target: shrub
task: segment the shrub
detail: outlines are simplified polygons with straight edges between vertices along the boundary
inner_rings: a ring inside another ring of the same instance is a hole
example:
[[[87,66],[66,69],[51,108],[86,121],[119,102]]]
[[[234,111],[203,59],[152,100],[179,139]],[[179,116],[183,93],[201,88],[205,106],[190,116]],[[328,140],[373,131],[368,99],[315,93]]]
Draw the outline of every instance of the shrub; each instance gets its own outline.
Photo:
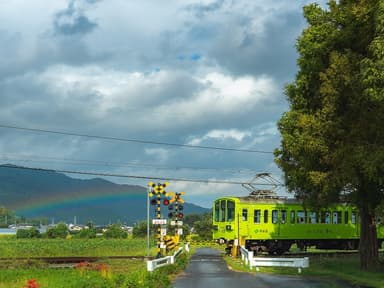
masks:
[[[97,235],[96,230],[95,228],[90,228],[88,229],[82,229],[78,234],[77,232],[76,237],[84,239],[91,239],[96,238]]]
[[[107,230],[103,234],[105,238],[127,238],[128,234],[121,228],[121,225],[117,224],[113,224],[109,226],[108,226]]]
[[[66,238],[69,233],[69,231],[65,223],[59,223],[57,226],[50,228],[47,230],[46,234],[48,238]]]
[[[28,229],[18,229],[16,233],[16,238],[20,239],[23,238],[29,238],[27,239],[36,238],[40,238],[41,236],[40,232],[39,231],[36,227],[32,227]]]

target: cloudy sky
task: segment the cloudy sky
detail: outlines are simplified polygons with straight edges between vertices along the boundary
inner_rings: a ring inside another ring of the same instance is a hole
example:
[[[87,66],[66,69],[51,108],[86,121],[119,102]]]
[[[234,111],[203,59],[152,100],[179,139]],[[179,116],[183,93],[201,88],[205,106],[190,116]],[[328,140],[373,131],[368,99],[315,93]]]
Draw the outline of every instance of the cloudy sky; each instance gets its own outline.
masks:
[[[0,162],[32,167],[150,177],[146,179],[109,177],[110,181],[146,186],[151,177],[217,181],[248,182],[256,173],[269,172],[279,180],[282,172],[275,166],[272,152],[281,142],[275,123],[288,108],[284,93],[284,86],[293,80],[297,71],[295,42],[306,24],[302,15],[302,6],[314,1],[298,0],[169,0],[165,1],[153,0],[132,1],[120,0],[0,0]],[[212,199],[224,195],[245,195],[249,192],[238,184],[171,181],[169,190],[177,192],[185,191],[185,200],[210,208]],[[8,126],[69,133],[65,135],[12,128]],[[195,148],[188,146],[203,146],[234,149],[242,151]],[[186,146],[162,145],[150,142],[169,143]],[[86,137],[69,134],[97,136]],[[324,6],[325,0],[317,2]],[[144,142],[121,141],[139,140]]]

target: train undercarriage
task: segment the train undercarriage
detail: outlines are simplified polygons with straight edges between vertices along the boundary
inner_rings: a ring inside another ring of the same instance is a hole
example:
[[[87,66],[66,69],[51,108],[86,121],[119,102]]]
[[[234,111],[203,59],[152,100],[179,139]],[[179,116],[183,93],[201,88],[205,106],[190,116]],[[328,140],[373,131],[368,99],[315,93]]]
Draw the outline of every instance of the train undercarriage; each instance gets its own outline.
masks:
[[[308,248],[313,247],[317,249],[352,250],[358,249],[359,245],[359,239],[308,239],[304,240],[245,240],[245,248],[250,251],[254,251],[255,255],[265,253],[272,255],[281,255],[289,251],[291,247],[295,244],[298,249],[305,252]],[[226,248],[227,253],[230,254],[233,248],[234,243],[233,239],[228,241],[221,241],[226,243],[227,247]],[[382,245],[379,243],[379,247]]]

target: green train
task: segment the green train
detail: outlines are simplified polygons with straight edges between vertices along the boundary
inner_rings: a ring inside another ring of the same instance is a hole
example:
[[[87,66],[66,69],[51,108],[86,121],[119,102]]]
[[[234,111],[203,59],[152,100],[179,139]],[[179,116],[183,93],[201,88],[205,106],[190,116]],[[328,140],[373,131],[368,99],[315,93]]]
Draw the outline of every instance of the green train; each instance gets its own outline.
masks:
[[[290,250],[292,244],[296,244],[298,248],[303,249],[307,247],[314,246],[319,249],[339,249],[350,250],[357,249],[359,244],[359,214],[357,208],[347,204],[339,204],[315,211],[305,209],[298,200],[279,197],[260,197],[260,195],[251,193],[248,197],[223,197],[215,200],[213,206],[213,239],[227,244],[228,250],[235,244],[243,246],[258,253],[263,252],[280,255]],[[384,226],[381,222],[381,217],[377,216],[377,233],[380,248],[384,238]]]

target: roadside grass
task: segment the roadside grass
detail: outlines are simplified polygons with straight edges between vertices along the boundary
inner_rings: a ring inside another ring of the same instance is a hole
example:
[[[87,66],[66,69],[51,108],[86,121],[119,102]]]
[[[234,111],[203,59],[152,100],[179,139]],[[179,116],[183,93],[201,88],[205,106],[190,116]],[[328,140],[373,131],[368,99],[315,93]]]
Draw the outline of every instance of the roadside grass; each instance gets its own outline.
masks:
[[[259,273],[257,272],[284,275],[301,275],[305,277],[314,277],[323,279],[330,282],[331,287],[339,287],[338,283],[345,281],[346,282],[353,285],[359,285],[362,287],[384,287],[384,263],[374,272],[361,271],[359,268],[359,256],[355,254],[349,255],[337,255],[333,256],[323,255],[310,256],[310,267],[302,269],[302,273],[298,274],[297,268],[277,267],[260,267],[260,271],[256,272],[255,268],[251,270],[241,262],[241,257],[236,258],[229,256],[223,256],[230,268],[235,271],[253,273]]]

